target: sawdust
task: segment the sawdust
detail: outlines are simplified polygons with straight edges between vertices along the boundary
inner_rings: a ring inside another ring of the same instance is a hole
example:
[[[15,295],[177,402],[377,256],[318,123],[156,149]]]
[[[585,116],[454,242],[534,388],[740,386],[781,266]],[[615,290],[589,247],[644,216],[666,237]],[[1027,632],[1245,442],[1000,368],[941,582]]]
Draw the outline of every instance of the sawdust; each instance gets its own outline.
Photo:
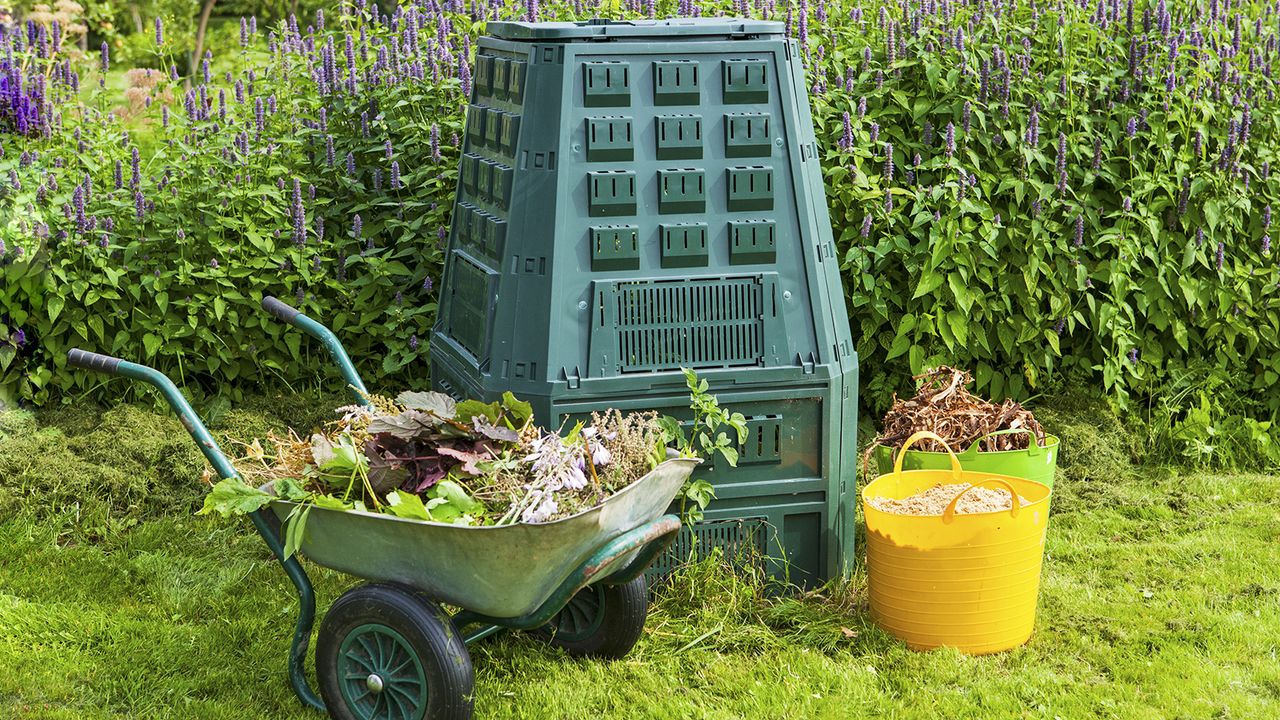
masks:
[[[919,516],[941,516],[948,504],[960,493],[973,485],[967,483],[940,484],[903,499],[875,497],[869,499],[869,504],[876,509],[893,514]],[[1002,488],[978,487],[966,493],[957,504],[956,514],[971,514],[1006,511],[1011,508],[1010,492]],[[1020,506],[1027,506],[1030,502],[1019,495]]]

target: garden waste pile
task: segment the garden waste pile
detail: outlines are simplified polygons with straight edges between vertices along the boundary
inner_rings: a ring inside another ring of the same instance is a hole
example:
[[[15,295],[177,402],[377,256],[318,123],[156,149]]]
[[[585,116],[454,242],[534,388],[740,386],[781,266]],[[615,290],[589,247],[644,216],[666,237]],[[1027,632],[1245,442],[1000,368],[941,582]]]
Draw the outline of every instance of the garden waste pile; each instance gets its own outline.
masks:
[[[310,508],[382,513],[400,518],[475,527],[549,523],[597,507],[665,462],[672,447],[682,456],[708,458],[718,453],[736,465],[736,445],[745,439],[745,417],[721,408],[705,382],[686,370],[695,429],[687,435],[678,420],[653,413],[592,412],[589,419],[557,430],[538,427],[532,420],[532,407],[508,392],[498,402],[459,401],[439,392],[403,392],[394,399],[370,394],[362,404],[338,408],[339,419],[306,439],[292,431],[242,443],[246,451],[234,462],[238,475],[214,484],[200,512],[227,516],[254,512],[281,498],[295,504],[285,547],[287,555],[296,550]],[[688,482],[685,495],[700,507],[711,497],[705,481]]]
[[[866,451],[868,457],[877,446],[885,446],[896,450],[916,432],[927,430],[939,436],[956,452],[963,452],[980,439],[979,449],[986,452],[1027,449],[1029,441],[1028,432],[984,437],[997,431],[1023,429],[1028,430],[1036,436],[1038,444],[1045,445],[1046,433],[1031,412],[1012,400],[997,404],[971,394],[966,387],[974,380],[968,372],[942,366],[915,377],[918,382],[917,394],[906,401],[895,397],[891,408],[883,418],[881,433]],[[915,449],[932,452],[943,452],[947,449],[932,440],[922,440]]]

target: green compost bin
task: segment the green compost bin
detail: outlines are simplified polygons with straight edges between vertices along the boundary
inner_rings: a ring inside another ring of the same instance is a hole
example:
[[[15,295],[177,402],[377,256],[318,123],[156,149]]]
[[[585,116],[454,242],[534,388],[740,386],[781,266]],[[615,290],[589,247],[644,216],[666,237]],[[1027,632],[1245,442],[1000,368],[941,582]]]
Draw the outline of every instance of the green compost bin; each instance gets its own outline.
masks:
[[[966,450],[957,454],[963,470],[968,471],[1007,475],[1030,480],[1053,488],[1060,445],[1057,436],[1046,435],[1045,446],[1038,445],[1033,438],[1027,449],[999,451],[979,451],[979,442],[975,442]],[[944,470],[952,468],[949,454],[941,452],[932,452],[908,449],[903,462],[903,470],[936,469]],[[894,450],[886,446],[877,446],[873,452],[879,475],[888,474],[894,470]],[[997,431],[992,435],[1026,431]]]
[[[854,559],[857,369],[798,46],[785,38],[782,23],[719,18],[558,23],[490,22],[478,48],[437,323],[430,343],[433,386],[454,395],[494,399],[506,390],[532,401],[538,421],[553,426],[607,407],[688,414],[683,367],[696,369],[726,406],[747,416],[750,433],[735,469],[721,461],[699,471],[717,490],[704,522],[686,530],[656,572],[720,546],[730,557],[758,562],[774,575],[807,586],[849,573]]]

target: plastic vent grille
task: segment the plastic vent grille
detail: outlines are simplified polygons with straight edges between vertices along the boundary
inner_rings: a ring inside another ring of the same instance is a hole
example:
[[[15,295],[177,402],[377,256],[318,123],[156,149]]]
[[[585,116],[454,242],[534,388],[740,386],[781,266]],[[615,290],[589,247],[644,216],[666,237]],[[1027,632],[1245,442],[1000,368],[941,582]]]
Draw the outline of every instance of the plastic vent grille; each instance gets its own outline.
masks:
[[[450,306],[448,335],[461,345],[478,360],[485,358],[484,342],[488,334],[490,299],[491,273],[458,253],[454,259],[450,290]]]
[[[651,581],[662,580],[690,561],[699,562],[711,557],[718,552],[721,560],[738,570],[758,570],[764,566],[768,525],[762,517],[728,520],[706,521],[682,527],[669,549],[657,557],[646,573]]]
[[[701,368],[759,364],[763,359],[763,286],[754,278],[717,279],[666,281],[619,282],[613,296],[621,372],[648,372],[693,367]]]

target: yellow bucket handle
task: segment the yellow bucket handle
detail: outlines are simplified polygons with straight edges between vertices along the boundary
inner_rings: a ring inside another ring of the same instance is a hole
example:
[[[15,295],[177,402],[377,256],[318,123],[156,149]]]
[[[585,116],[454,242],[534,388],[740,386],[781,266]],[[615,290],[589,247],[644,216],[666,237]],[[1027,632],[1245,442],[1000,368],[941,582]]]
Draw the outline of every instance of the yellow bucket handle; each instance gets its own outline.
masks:
[[[1016,517],[1020,509],[1019,497],[1013,486],[1005,480],[993,476],[973,484],[957,494],[945,509],[942,518],[944,523],[950,523],[954,519],[955,509],[960,499],[969,491],[984,485],[993,483],[1001,485],[1011,494],[1011,517]]]
[[[943,439],[933,432],[925,430],[911,435],[904,443],[896,456],[893,473],[898,474],[902,472],[902,467],[906,452],[910,446],[919,441],[925,439],[933,440],[943,446],[950,458],[954,479],[959,482],[962,469],[959,459],[955,453]]]

